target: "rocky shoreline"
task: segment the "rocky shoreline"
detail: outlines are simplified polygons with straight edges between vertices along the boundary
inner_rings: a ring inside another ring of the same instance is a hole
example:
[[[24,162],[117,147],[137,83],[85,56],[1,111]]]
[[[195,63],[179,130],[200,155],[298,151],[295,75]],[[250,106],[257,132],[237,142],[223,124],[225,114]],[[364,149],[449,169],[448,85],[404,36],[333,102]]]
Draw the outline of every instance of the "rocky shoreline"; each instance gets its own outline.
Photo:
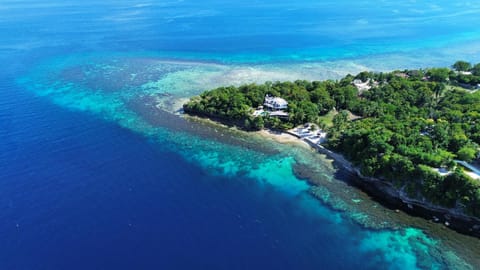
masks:
[[[454,209],[446,208],[429,203],[409,198],[406,194],[396,188],[390,183],[377,178],[363,176],[358,168],[354,166],[340,154],[334,152],[322,146],[316,145],[310,145],[321,153],[333,160],[333,164],[338,168],[346,171],[352,176],[351,179],[354,184],[372,196],[394,208],[399,209],[409,214],[422,217],[428,220],[445,224],[448,227],[460,233],[474,236],[480,238],[480,219],[466,215]]]
[[[361,174],[360,169],[356,167],[342,155],[332,151],[320,145],[311,143],[310,141],[303,139],[294,133],[290,132],[275,132],[266,130],[258,133],[262,136],[272,138],[281,143],[285,143],[282,136],[289,136],[299,142],[308,144],[320,153],[325,155],[333,161],[333,165],[339,169],[343,170],[350,175],[349,180],[356,186],[380,202],[393,209],[400,210],[411,215],[418,216],[436,223],[441,223],[450,228],[460,233],[480,238],[480,219],[463,214],[455,209],[451,209],[432,204],[428,202],[416,200],[408,197],[405,193],[397,189],[390,183],[374,177],[367,177]]]
[[[290,132],[276,131],[265,129],[256,133],[265,138],[269,138],[283,144],[288,143],[303,146],[310,146],[333,161],[333,165],[350,175],[349,179],[354,185],[374,198],[379,202],[395,210],[401,210],[411,215],[421,217],[432,222],[441,223],[445,226],[460,233],[480,238],[480,219],[470,216],[464,214],[455,209],[446,208],[423,201],[416,200],[408,197],[405,193],[397,189],[390,183],[374,177],[367,177],[362,175],[359,168],[356,167],[342,155],[332,151],[320,145],[311,143],[310,141],[303,139],[296,134]],[[215,123],[220,123],[229,126],[235,125],[231,122],[224,119],[205,117]],[[206,118],[202,115],[201,118]],[[189,115],[187,111],[186,115]]]

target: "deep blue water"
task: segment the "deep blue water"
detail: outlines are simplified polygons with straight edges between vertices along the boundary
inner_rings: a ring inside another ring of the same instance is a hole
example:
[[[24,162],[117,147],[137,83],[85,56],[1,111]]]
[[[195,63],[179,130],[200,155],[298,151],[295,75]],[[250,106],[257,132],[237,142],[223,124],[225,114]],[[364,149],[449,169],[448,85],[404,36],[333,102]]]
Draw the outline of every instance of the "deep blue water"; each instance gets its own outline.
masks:
[[[89,116],[65,110],[24,93],[16,95],[17,102],[21,102],[25,108],[2,103],[2,154],[1,158],[2,180],[0,194],[2,209],[0,266],[4,269],[185,269],[193,268],[210,269],[249,269],[253,268],[308,269],[314,266],[337,269],[354,267],[367,268],[363,260],[369,258],[364,253],[361,260],[353,246],[344,245],[345,237],[355,232],[340,230],[325,217],[302,214],[293,198],[265,189],[242,178],[229,178],[213,176],[203,169],[187,162],[176,153],[155,150],[156,146],[130,131]]]
[[[411,228],[403,228],[393,231],[372,231],[362,227],[309,197],[306,192],[287,193],[278,186],[287,183],[300,190],[305,186],[295,182],[285,158],[240,149],[186,133],[177,138],[166,130],[136,125],[139,118],[120,101],[134,99],[140,88],[134,83],[113,93],[87,87],[94,84],[100,88],[118,84],[118,78],[144,72],[130,59],[178,59],[202,62],[215,61],[226,66],[188,69],[189,73],[159,83],[182,98],[202,90],[186,79],[195,78],[195,72],[204,72],[213,79],[198,84],[218,82],[217,70],[241,80],[260,80],[299,68],[298,74],[307,76],[298,66],[306,62],[318,65],[319,70],[338,70],[338,74],[346,73],[342,65],[351,65],[346,70],[394,66],[419,67],[450,63],[458,58],[474,61],[480,60],[479,4],[465,1],[430,1],[414,2],[382,1],[376,5],[366,1],[244,1],[237,3],[216,0],[200,1],[43,1],[25,1],[3,0],[0,6],[0,172],[0,269],[373,269],[407,269],[425,267],[419,251],[410,248],[415,241],[424,243],[427,251],[435,246],[436,241]],[[122,70],[121,63],[136,67],[114,80],[102,74],[95,82],[75,81],[75,76],[56,78],[55,71],[104,61],[111,55],[121,60],[103,70]],[[272,68],[275,73],[243,73],[231,65],[260,64],[262,72]],[[256,173],[236,172],[248,167],[275,176],[264,181]],[[442,268],[441,258],[431,257],[431,268]],[[140,85],[156,80],[170,71],[161,70],[162,75],[145,78]],[[308,76],[328,77],[330,72]],[[260,168],[253,167],[248,162],[260,164]]]

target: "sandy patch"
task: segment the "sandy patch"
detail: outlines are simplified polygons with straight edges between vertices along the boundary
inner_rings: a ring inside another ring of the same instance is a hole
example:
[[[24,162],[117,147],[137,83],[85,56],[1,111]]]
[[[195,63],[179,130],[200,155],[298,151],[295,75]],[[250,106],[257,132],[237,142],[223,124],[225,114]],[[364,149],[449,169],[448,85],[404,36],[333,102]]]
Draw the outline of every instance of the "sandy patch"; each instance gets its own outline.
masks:
[[[254,133],[265,138],[273,140],[280,143],[287,144],[293,144],[311,149],[312,149],[309,144],[302,140],[292,135],[287,133],[274,131],[270,130],[261,130]]]

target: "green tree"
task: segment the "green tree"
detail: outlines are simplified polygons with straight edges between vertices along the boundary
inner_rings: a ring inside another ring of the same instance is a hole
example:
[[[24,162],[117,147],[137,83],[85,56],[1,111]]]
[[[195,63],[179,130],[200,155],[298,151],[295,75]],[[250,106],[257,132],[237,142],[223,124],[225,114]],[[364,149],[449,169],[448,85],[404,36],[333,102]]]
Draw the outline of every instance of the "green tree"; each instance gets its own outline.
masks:
[[[450,138],[449,135],[448,122],[444,121],[438,121],[433,127],[430,132],[430,134],[435,149],[440,148],[444,148],[448,146]]]
[[[476,156],[477,155],[477,151],[475,147],[473,146],[467,145],[460,148],[460,149],[457,153],[457,158],[468,162],[472,161]]]
[[[443,83],[435,83],[433,89],[435,95],[435,99],[437,99],[438,100],[443,93],[446,88],[445,84]]]
[[[428,75],[432,81],[437,82],[446,82],[449,78],[450,70],[447,68],[431,68],[433,69],[429,69],[427,73],[427,77]]]
[[[334,116],[332,121],[334,126],[334,129],[339,132],[342,132],[346,127],[348,123],[348,112],[344,110]]]
[[[458,61],[454,63],[452,67],[457,71],[469,71],[472,67],[471,63],[464,61]]]
[[[472,74],[476,76],[480,76],[480,63],[479,63],[475,65],[474,65],[472,69]]]
[[[252,128],[256,130],[260,130],[263,129],[265,124],[264,121],[263,117],[259,116],[260,117],[255,117],[252,122],[251,124]]]
[[[319,112],[323,115],[327,113],[331,110],[332,110],[335,105],[335,102],[331,97],[329,93],[325,88],[326,87],[318,87],[312,91],[311,94],[311,101],[316,104],[317,104]]]

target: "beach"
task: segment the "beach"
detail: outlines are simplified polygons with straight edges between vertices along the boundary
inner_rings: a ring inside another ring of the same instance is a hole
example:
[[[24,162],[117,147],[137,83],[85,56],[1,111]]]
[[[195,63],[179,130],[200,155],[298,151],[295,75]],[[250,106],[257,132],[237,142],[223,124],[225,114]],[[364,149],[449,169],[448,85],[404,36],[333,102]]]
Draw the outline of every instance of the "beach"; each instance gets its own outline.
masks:
[[[254,133],[267,139],[270,139],[280,143],[287,144],[293,144],[298,146],[307,148],[311,148],[311,147],[308,143],[301,139],[291,134],[285,132],[269,130],[270,129],[262,129],[264,130],[254,132]]]

